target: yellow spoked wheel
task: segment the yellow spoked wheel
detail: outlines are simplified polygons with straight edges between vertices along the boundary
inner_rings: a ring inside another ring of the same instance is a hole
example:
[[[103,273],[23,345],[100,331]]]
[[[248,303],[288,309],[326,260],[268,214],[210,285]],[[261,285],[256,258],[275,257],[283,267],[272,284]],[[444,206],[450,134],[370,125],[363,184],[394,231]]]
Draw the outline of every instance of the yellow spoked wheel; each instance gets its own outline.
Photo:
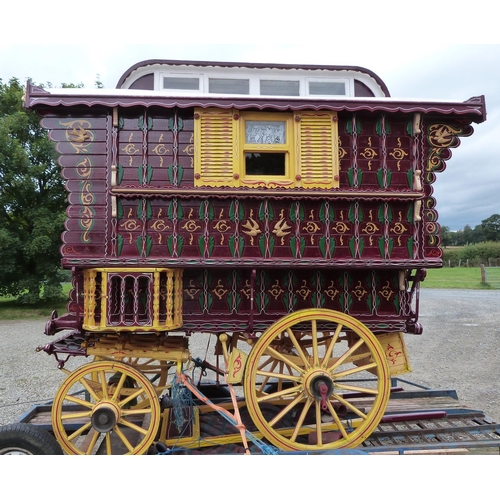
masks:
[[[128,454],[143,454],[147,452],[158,432],[160,420],[160,408],[155,389],[148,379],[141,373],[132,367],[123,363],[103,360],[89,363],[70,373],[58,390],[54,399],[52,409],[52,425],[55,436],[64,451],[69,454],[105,454],[109,455]]]
[[[390,374],[384,351],[373,333],[359,321],[343,313],[325,309],[309,309],[295,312],[277,321],[262,334],[250,353],[246,366],[244,385],[247,407],[255,425],[271,443],[283,450],[295,450],[318,451],[358,446],[375,430],[384,414],[390,396]],[[271,404],[280,409],[274,416],[266,418],[267,410]]]

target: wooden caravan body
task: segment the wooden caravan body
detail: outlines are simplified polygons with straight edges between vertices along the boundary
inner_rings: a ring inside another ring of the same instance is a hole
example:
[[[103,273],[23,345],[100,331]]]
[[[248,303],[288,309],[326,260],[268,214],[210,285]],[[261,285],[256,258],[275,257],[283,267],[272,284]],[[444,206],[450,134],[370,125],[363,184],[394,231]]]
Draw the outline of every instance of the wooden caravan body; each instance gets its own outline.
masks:
[[[462,138],[473,134],[472,124],[486,120],[484,96],[474,97],[464,102],[425,101],[392,98],[382,80],[371,71],[358,67],[318,66],[153,60],[141,62],[124,73],[115,90],[44,89],[27,84],[25,106],[37,111],[57,149],[68,196],[67,220],[61,249],[63,267],[73,270],[73,286],[66,314],[52,317],[47,326],[48,335],[67,329],[80,335],[109,334],[213,333],[251,339],[301,310],[336,311],[366,326],[387,350],[386,335],[422,332],[418,319],[418,285],[426,269],[442,266],[438,218],[432,185]],[[327,312],[313,319],[318,330],[333,330],[336,317]],[[276,437],[269,439],[285,448],[294,447]],[[65,350],[54,344],[48,351]]]

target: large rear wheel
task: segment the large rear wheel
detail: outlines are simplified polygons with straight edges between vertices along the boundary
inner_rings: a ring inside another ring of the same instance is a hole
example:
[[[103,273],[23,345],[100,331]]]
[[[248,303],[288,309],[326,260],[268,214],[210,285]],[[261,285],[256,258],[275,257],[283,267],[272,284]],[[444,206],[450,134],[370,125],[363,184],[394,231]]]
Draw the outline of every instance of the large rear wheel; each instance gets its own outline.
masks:
[[[374,334],[358,320],[340,312],[324,309],[308,309],[295,312],[277,321],[263,333],[251,351],[247,361],[244,384],[245,396],[249,412],[255,425],[271,443],[283,450],[301,450],[318,451],[358,446],[375,430],[384,414],[390,396],[390,374],[384,351]],[[271,419],[267,418],[264,409],[270,404],[278,405],[281,411]]]

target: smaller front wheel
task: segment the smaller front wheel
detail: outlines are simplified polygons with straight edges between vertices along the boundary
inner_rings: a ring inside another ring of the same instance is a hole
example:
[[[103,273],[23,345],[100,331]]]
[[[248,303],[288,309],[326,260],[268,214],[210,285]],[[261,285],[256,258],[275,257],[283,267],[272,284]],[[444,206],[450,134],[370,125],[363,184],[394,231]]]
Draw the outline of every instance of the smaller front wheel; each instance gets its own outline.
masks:
[[[0,427],[0,455],[63,455],[62,449],[53,436],[47,431],[32,424],[20,423],[5,425]]]

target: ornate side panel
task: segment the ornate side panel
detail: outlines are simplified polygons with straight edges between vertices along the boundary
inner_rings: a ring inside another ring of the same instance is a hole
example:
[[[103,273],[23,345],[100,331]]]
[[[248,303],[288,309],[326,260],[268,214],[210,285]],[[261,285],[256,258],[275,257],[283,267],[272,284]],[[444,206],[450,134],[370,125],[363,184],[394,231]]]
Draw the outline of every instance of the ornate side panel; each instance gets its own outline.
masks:
[[[62,236],[63,244],[61,248],[63,259],[86,259],[98,261],[107,254],[109,231],[109,198],[107,194],[107,181],[111,155],[109,140],[111,132],[111,117],[105,113],[100,115],[80,113],[76,113],[64,117],[48,115],[42,119],[41,124],[50,131],[50,137],[56,144],[56,150],[61,154],[59,161],[62,168],[62,175],[66,180],[66,189],[69,190],[66,229]]]
[[[409,292],[400,289],[400,272],[392,270],[377,270],[361,269],[357,270],[309,269],[258,269],[253,278],[251,269],[219,269],[189,269],[184,272],[184,327],[189,330],[215,331],[223,326],[229,330],[247,330],[250,324],[256,331],[264,329],[278,318],[295,310],[316,307],[324,307],[345,312],[358,318],[366,324],[375,332],[406,331],[406,321],[410,314]],[[254,296],[254,309],[251,313],[251,300]]]

